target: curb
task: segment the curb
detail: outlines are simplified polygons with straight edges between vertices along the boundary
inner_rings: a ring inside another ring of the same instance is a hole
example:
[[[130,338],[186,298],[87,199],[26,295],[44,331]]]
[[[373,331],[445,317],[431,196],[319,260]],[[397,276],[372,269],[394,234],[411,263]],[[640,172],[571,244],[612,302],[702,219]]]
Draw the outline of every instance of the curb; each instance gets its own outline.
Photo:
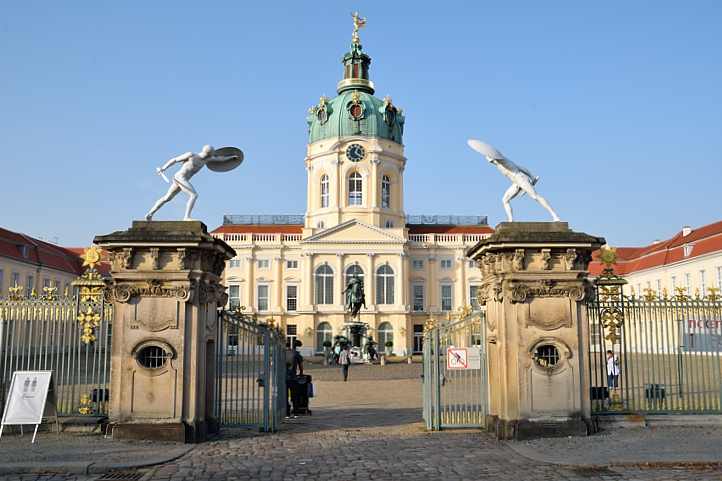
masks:
[[[533,451],[520,446],[516,446],[509,442],[504,442],[504,445],[517,454],[531,461],[563,467],[570,468],[579,468],[598,469],[620,467],[658,467],[662,468],[667,467],[697,467],[718,466],[722,467],[722,461],[716,460],[709,460],[705,461],[699,460],[681,460],[677,461],[661,460],[645,460],[621,462],[599,463],[578,463],[562,462],[537,455]]]
[[[187,454],[195,448],[195,445],[190,445],[178,451],[173,452],[170,456],[161,456],[149,457],[142,461],[119,463],[72,462],[49,462],[40,464],[14,463],[4,463],[0,464],[0,475],[17,474],[38,474],[42,473],[96,475],[117,470],[137,469],[167,463],[175,460]]]

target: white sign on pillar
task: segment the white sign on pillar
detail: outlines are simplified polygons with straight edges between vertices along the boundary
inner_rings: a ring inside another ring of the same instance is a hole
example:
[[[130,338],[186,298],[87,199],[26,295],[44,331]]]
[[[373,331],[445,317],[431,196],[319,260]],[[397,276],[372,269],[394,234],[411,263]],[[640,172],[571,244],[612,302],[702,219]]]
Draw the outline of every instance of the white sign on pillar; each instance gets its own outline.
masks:
[[[31,443],[35,442],[38,427],[42,421],[43,417],[55,417],[56,427],[60,432],[57,416],[55,393],[52,387],[52,371],[14,371],[7,400],[0,426],[0,438],[5,425],[20,425],[22,435],[22,424],[36,425]]]

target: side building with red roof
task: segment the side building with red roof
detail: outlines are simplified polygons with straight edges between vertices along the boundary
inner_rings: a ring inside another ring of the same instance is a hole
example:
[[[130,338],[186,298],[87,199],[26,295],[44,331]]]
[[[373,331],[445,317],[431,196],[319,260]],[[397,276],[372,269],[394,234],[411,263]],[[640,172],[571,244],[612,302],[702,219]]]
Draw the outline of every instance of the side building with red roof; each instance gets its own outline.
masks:
[[[44,287],[56,287],[59,294],[63,293],[66,289],[70,290],[72,281],[76,279],[82,272],[82,260],[73,250],[37,239],[24,234],[0,228],[0,298],[8,295],[10,287],[21,286],[23,295],[29,295],[34,291],[42,296]]]
[[[638,247],[620,247],[616,249],[617,263],[613,266],[616,273],[623,276],[627,280],[626,293],[638,296],[653,293],[657,296],[683,294],[693,297],[700,296],[708,296],[711,292],[719,295],[722,291],[722,221],[696,228],[684,227],[669,239],[656,241],[646,246]],[[598,259],[598,253],[594,253],[594,260],[589,267],[592,275],[598,275],[603,268]]]

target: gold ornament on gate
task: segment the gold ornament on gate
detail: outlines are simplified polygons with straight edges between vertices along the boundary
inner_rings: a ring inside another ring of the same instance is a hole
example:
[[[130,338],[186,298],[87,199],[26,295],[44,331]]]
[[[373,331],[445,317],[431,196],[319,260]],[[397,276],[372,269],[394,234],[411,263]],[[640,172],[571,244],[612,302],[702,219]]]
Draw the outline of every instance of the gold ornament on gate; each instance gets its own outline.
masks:
[[[86,344],[90,344],[96,340],[95,329],[100,326],[101,317],[99,313],[94,311],[93,307],[87,304],[85,312],[79,312],[78,319],[82,329],[82,333],[79,340]]]
[[[20,286],[16,284],[8,289],[9,293],[9,300],[13,301],[17,301],[22,299],[23,297],[23,290],[24,290],[23,286]]]
[[[91,344],[97,339],[95,334],[96,330],[100,325],[102,319],[103,301],[106,285],[100,274],[96,268],[102,257],[100,249],[96,246],[92,246],[89,248],[85,249],[82,257],[83,261],[83,267],[86,267],[84,273],[77,279],[71,283],[79,289],[79,306],[77,319],[81,328],[81,332],[80,341],[86,344]]]
[[[78,412],[82,415],[88,415],[93,414],[93,410],[90,397],[86,394],[82,394],[80,398],[80,406]]]
[[[99,248],[94,245],[84,250],[84,254],[80,257],[84,260],[82,266],[91,269],[95,269],[95,267],[101,260],[101,252]]]

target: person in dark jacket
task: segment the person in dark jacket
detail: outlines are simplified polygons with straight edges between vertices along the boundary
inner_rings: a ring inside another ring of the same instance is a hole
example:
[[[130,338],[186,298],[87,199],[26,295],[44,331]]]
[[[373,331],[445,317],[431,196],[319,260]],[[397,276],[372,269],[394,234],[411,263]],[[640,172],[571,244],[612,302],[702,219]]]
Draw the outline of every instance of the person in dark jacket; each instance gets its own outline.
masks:
[[[287,393],[286,414],[286,418],[297,417],[292,414],[291,403],[292,399],[291,392],[292,388],[297,381],[297,375],[303,375],[303,357],[296,349],[301,345],[300,341],[294,341],[292,346],[290,340],[287,342],[285,359],[286,365],[286,389]]]

